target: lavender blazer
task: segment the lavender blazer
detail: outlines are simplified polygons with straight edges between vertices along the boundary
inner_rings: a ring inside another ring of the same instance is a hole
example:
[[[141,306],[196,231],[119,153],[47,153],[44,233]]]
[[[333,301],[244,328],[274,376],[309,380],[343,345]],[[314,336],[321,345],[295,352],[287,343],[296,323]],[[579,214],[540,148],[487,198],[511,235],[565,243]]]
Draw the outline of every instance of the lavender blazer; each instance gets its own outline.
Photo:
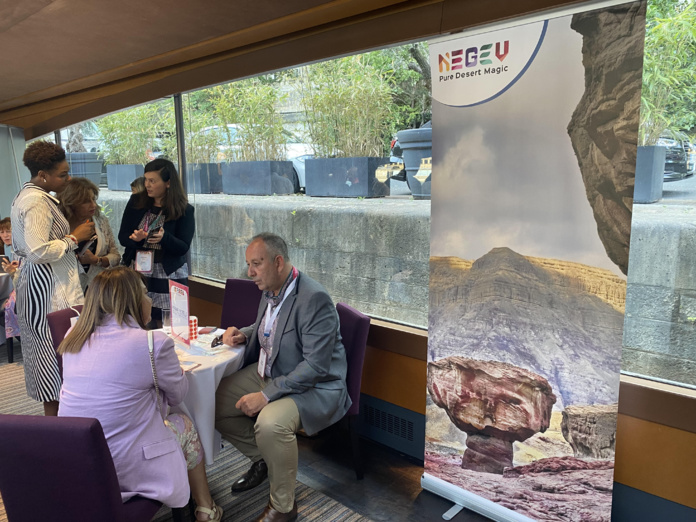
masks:
[[[101,422],[115,465],[123,501],[137,495],[157,500],[171,507],[182,507],[187,504],[190,494],[185,457],[173,433],[165,425],[158,411],[148,348],[147,333],[133,322],[134,326],[119,326],[113,318],[98,328],[79,353],[63,355],[63,383],[60,394],[59,416],[94,417]],[[177,405],[182,401],[188,389],[188,382],[181,370],[172,340],[159,332],[154,333],[155,364],[162,401],[162,411],[166,412],[169,405]]]

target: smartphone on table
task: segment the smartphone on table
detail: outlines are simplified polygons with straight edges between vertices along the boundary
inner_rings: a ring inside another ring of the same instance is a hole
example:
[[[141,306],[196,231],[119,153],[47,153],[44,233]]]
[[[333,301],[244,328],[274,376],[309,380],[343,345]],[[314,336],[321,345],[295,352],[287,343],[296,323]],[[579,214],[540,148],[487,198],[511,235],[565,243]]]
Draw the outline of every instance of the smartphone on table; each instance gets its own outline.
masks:
[[[201,335],[212,333],[216,331],[218,329],[215,327],[203,327],[199,329],[198,334]]]

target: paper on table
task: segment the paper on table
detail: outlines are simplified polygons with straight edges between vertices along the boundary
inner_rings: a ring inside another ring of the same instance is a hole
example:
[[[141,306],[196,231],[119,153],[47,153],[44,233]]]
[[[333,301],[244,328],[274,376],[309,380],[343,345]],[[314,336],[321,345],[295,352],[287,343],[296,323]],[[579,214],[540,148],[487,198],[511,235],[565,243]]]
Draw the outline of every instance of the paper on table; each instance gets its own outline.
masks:
[[[189,372],[201,366],[201,364],[193,361],[185,360],[181,360],[180,358],[180,366],[185,372]]]

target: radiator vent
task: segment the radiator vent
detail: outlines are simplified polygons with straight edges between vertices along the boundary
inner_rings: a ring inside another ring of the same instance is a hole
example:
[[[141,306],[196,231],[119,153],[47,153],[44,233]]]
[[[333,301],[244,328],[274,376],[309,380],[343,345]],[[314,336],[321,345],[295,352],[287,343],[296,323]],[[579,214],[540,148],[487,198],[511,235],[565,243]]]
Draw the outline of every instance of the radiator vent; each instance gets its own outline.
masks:
[[[369,395],[361,394],[360,412],[361,416],[361,429],[362,435],[377,442],[422,461],[424,457],[425,423],[425,416]]]
[[[388,433],[412,442],[414,438],[414,426],[412,422],[387,412],[383,411],[378,408],[368,405],[363,410],[363,421],[367,424]]]

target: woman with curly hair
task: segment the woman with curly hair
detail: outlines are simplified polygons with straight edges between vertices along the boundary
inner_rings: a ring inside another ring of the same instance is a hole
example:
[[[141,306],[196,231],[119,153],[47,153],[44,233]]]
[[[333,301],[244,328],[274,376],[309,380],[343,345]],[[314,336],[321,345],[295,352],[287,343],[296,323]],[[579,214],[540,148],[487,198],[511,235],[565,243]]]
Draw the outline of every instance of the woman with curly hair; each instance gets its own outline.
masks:
[[[125,247],[122,264],[132,267],[146,277],[148,292],[153,301],[152,319],[159,324],[162,318],[161,309],[170,309],[169,296],[169,279],[187,286],[189,271],[187,256],[195,230],[194,209],[188,202],[187,197],[173,162],[163,158],[158,158],[148,163],[144,169],[145,191],[132,195],[124,211],[118,236],[121,245]]]
[[[93,182],[86,178],[77,177],[71,179],[66,185],[65,189],[58,195],[61,209],[68,220],[71,230],[75,228],[86,221],[92,221],[95,226],[95,238],[79,242],[77,252],[78,260],[83,269],[80,273],[80,281],[84,291],[96,275],[106,268],[118,265],[120,261],[120,255],[108,220],[101,214],[97,201],[99,189]]]
[[[94,234],[94,224],[90,222],[82,223],[71,232],[70,225],[60,209],[58,200],[50,192],[60,193],[69,180],[69,167],[62,148],[50,142],[38,141],[28,146],[24,153],[23,160],[31,175],[30,181],[25,183],[12,203],[11,214],[14,254],[23,258],[16,281],[17,313],[21,333],[26,387],[30,397],[43,403],[45,415],[57,415],[61,380],[58,365],[46,316],[51,312],[83,303],[83,294],[79,281],[77,260],[74,252],[79,242],[90,239]]]

